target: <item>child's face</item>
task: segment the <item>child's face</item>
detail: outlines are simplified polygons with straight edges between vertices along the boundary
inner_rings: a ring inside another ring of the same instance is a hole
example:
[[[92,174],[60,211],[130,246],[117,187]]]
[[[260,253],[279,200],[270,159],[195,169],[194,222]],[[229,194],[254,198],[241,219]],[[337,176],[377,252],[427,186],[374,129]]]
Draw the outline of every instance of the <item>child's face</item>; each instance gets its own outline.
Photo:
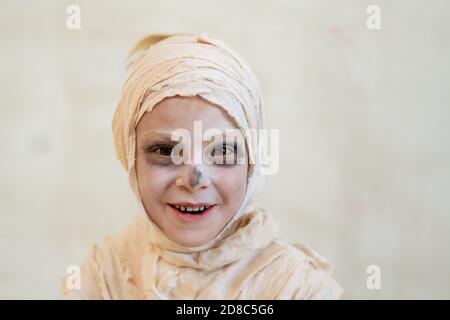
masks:
[[[145,208],[152,221],[173,241],[184,246],[193,247],[199,246],[213,239],[218,234],[237,211],[245,195],[248,162],[244,144],[240,141],[236,144],[245,159],[244,164],[224,164],[200,162],[194,164],[194,130],[194,121],[201,121],[203,133],[208,129],[215,128],[223,131],[237,128],[224,110],[199,97],[181,97],[177,96],[165,99],[156,105],[151,112],[145,113],[137,127],[136,152],[136,170],[140,194]],[[173,164],[170,154],[177,141],[171,141],[171,132],[180,128],[189,131],[192,139],[191,148],[191,163]],[[182,213],[173,206],[183,204],[188,206],[205,203],[213,206],[202,214],[195,214]],[[215,150],[214,157],[220,156],[220,151],[229,156],[234,152],[233,141],[224,140]],[[210,149],[212,140],[202,142],[201,149]],[[162,136],[161,131],[169,134]]]

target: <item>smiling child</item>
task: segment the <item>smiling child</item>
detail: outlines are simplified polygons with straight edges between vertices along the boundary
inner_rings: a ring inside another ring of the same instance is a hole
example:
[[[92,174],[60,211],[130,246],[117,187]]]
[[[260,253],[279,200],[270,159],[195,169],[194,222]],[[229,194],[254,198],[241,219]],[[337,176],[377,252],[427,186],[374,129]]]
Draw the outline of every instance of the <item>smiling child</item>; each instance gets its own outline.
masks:
[[[259,146],[254,140],[240,134],[245,130],[262,128],[261,114],[262,101],[258,82],[247,63],[222,42],[203,34],[150,35],[144,38],[133,48],[128,77],[115,113],[112,126],[117,157],[128,174],[130,185],[142,209],[121,233],[108,237],[99,245],[94,245],[81,268],[81,287],[69,289],[64,281],[63,291],[65,298],[94,299],[336,299],[341,297],[343,291],[331,275],[331,268],[327,261],[306,245],[290,244],[280,238],[275,220],[270,213],[255,205],[254,199],[263,182],[260,163],[252,161]],[[226,134],[234,131],[235,136]]]

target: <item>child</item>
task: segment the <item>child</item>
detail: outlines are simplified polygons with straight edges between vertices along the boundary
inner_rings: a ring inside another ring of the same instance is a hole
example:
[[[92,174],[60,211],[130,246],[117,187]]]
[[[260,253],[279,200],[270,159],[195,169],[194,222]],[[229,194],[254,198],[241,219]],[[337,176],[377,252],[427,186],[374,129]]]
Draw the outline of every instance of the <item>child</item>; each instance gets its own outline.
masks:
[[[261,117],[262,104],[258,82],[248,65],[223,43],[204,34],[174,34],[170,35],[150,35],[139,42],[132,51],[133,59],[112,124],[117,157],[128,173],[130,184],[141,206],[142,210],[119,235],[107,237],[99,247],[94,245],[81,269],[81,287],[73,289],[63,287],[64,297],[69,298],[94,299],[337,299],[342,295],[342,290],[331,276],[331,268],[325,259],[303,244],[291,245],[279,238],[276,224],[271,215],[263,209],[253,206],[253,200],[262,183],[261,167],[251,156],[259,148],[254,139],[238,139],[225,133],[262,128]],[[212,133],[209,139],[203,138],[207,132]]]

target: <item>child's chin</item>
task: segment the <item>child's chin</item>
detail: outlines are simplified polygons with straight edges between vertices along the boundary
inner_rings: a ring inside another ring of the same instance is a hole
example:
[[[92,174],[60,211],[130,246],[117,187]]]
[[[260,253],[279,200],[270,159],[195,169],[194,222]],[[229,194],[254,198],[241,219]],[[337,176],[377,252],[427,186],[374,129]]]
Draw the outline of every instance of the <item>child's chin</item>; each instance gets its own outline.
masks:
[[[213,240],[208,237],[204,237],[197,235],[191,235],[187,234],[182,237],[177,236],[176,238],[171,240],[173,241],[180,245],[187,247],[199,247],[207,243],[211,240]]]

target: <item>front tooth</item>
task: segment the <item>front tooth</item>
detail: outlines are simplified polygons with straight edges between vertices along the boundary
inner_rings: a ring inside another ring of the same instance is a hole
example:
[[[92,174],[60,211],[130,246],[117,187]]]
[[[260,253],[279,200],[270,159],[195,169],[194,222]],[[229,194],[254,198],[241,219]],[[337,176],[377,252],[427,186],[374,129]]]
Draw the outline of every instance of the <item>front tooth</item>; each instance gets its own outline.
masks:
[[[183,211],[185,211],[185,207],[181,206],[180,205],[180,209]]]
[[[189,207],[188,206],[187,211],[191,212],[189,211],[193,211],[193,209]]]
[[[203,211],[205,207],[203,206],[202,205],[199,209],[202,211]]]

